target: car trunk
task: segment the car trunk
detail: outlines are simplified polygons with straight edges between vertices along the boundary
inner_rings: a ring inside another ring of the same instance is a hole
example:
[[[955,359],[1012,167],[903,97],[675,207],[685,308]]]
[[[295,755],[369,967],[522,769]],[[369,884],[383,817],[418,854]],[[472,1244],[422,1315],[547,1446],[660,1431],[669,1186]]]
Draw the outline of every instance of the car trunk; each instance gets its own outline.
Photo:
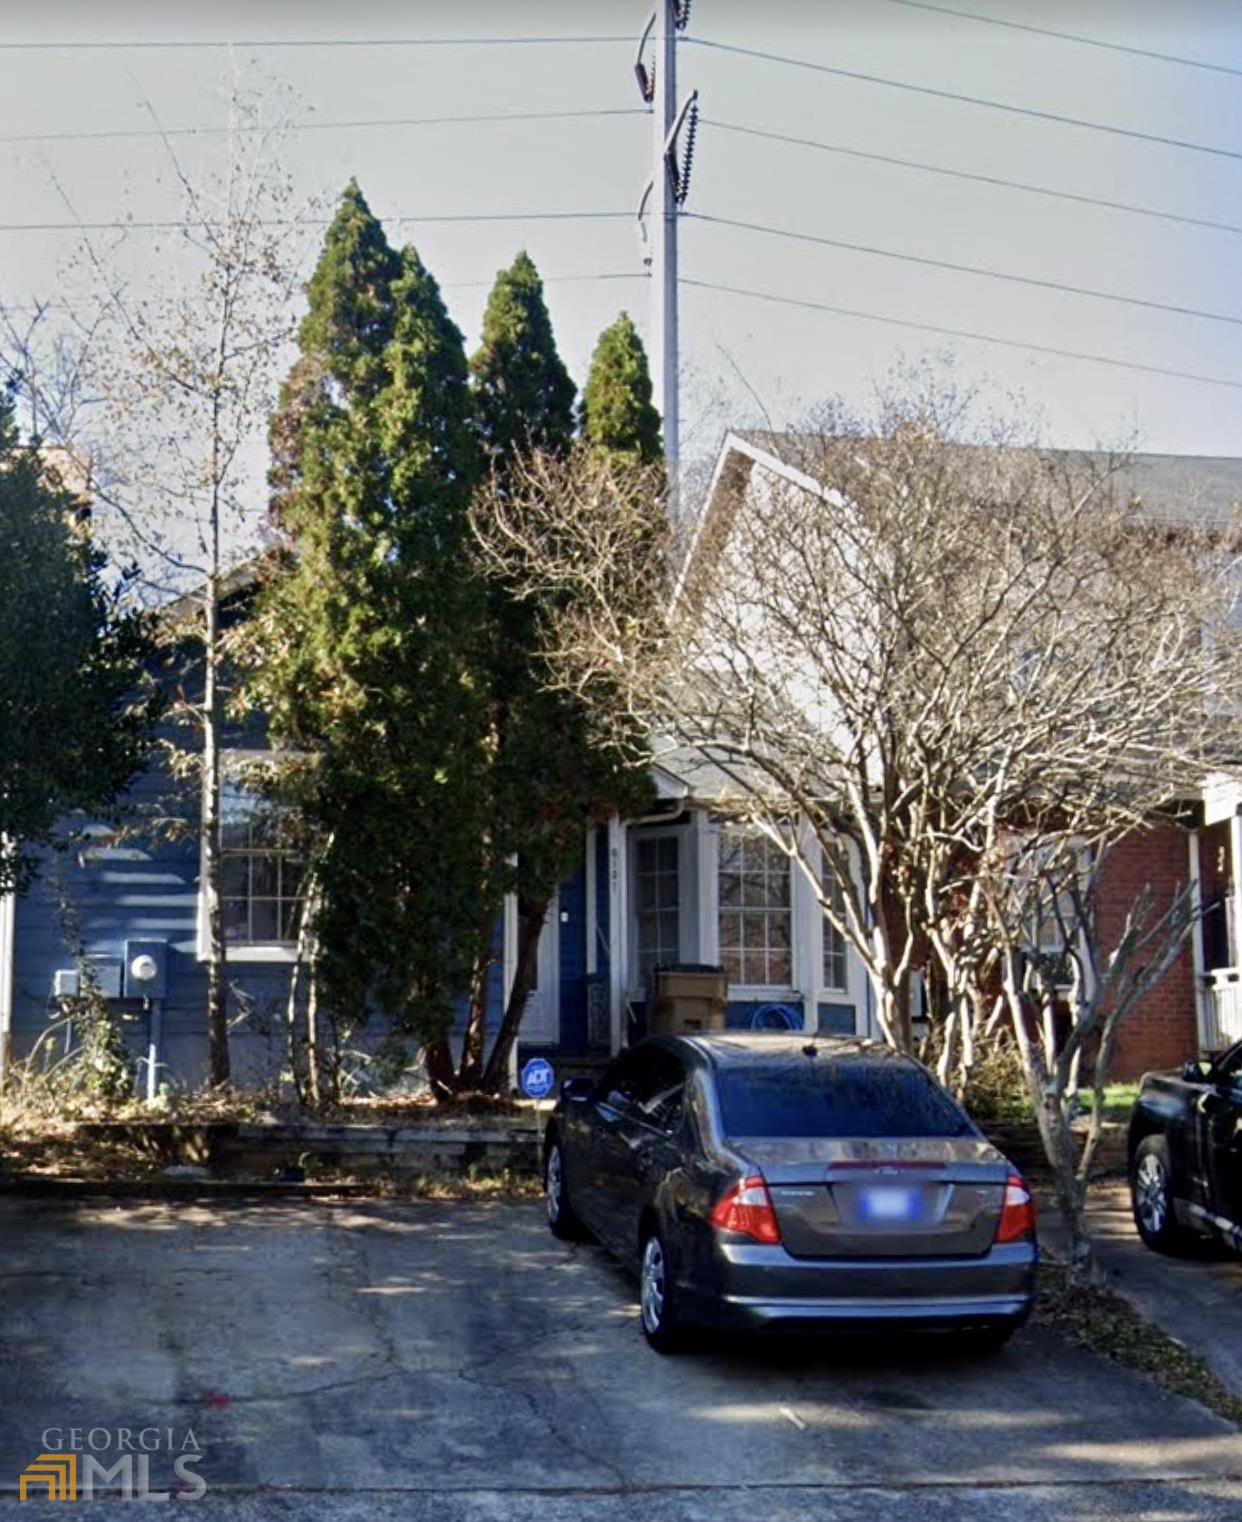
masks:
[[[990,1144],[977,1138],[897,1139],[734,1139],[731,1144],[766,1179],[786,1251],[798,1258],[981,1256],[991,1247],[1000,1218],[1009,1164]]]

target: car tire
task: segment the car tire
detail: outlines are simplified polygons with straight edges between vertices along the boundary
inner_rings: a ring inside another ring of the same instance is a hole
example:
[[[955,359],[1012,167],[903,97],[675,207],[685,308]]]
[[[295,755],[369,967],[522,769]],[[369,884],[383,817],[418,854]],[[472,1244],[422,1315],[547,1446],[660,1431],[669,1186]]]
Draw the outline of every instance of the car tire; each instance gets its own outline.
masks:
[[[556,1238],[565,1241],[582,1241],[587,1235],[586,1229],[570,1205],[565,1179],[564,1156],[559,1139],[553,1139],[547,1150],[544,1174],[545,1196],[549,1229]]]
[[[685,1330],[678,1319],[670,1261],[666,1243],[657,1227],[644,1234],[640,1257],[640,1322],[643,1334],[649,1346],[660,1354],[676,1353],[685,1346]]]
[[[1136,1229],[1144,1244],[1155,1251],[1171,1254],[1185,1251],[1192,1237],[1176,1218],[1172,1189],[1168,1144],[1163,1136],[1153,1135],[1142,1139],[1134,1154],[1130,1172],[1132,1208]]]

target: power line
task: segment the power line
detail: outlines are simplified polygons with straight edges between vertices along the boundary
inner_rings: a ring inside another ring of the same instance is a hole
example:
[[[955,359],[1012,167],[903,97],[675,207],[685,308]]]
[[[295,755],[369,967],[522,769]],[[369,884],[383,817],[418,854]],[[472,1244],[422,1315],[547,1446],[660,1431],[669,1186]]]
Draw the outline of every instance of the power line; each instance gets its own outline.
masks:
[[[1203,320],[1242,326],[1242,316],[1216,312],[1090,288],[1080,287],[1063,282],[902,252],[887,248],[700,213],[683,213],[694,220],[784,239],[845,250],[866,255],[1047,290]]]
[[[626,271],[588,272],[539,274],[543,285],[554,284],[609,282],[636,280],[647,281],[650,277],[646,271],[632,270]],[[74,303],[58,297],[41,303],[27,301],[11,303],[0,300],[0,317],[18,314],[36,314],[48,311],[73,311]],[[447,280],[437,282],[441,289],[470,289],[491,288],[495,280],[494,275],[491,279]]]
[[[1042,196],[1242,236],[1242,225],[1174,213],[1166,210],[1056,189],[1045,186],[854,148],[821,140],[805,138],[713,119],[704,118],[704,124],[717,129],[794,146],[799,146],[858,159]]]
[[[400,214],[381,219],[392,224],[425,223],[429,224],[530,222],[549,221],[633,219],[633,210],[619,211],[577,211],[447,214]],[[99,221],[0,223],[0,233],[54,232],[145,231],[193,231],[205,225],[223,225],[223,223],[203,223],[194,221],[124,220],[114,219]],[[257,219],[253,225],[268,227],[329,226],[332,218],[322,217]]]
[[[131,50],[196,50],[229,48],[270,50],[285,49],[412,47],[561,46],[632,43],[630,34],[592,35],[464,37],[405,37],[265,39],[168,39],[122,40],[117,39],[0,41],[0,51],[108,51]]]
[[[823,74],[1029,118],[1173,148],[1241,161],[1242,151],[1196,141],[1173,138],[1057,113],[890,78],[740,46],[695,37],[683,39],[686,43],[726,53],[789,66]]]
[[[542,111],[519,111],[405,118],[358,119],[339,121],[306,120],[287,124],[287,128],[235,127],[220,125],[167,128],[145,128],[86,131],[34,132],[0,135],[0,143],[80,141],[100,141],[118,139],[157,139],[236,134],[240,136],[260,134],[264,132],[334,130],[382,127],[386,128],[566,120],[647,115],[643,107],[624,107]]]
[[[1242,76],[1242,69],[1197,59],[1066,32],[993,16],[984,15],[924,0],[889,0],[890,3],[979,23],[1045,37],[1069,43],[1111,51],[1165,63],[1235,76]]]
[[[981,332],[898,318],[867,311],[712,282],[682,277],[682,285],[796,308],[820,311],[839,316],[948,337],[958,338],[1061,358],[1119,368],[1158,376],[1242,390],[1242,380],[1234,380],[1051,346],[1005,338]]]

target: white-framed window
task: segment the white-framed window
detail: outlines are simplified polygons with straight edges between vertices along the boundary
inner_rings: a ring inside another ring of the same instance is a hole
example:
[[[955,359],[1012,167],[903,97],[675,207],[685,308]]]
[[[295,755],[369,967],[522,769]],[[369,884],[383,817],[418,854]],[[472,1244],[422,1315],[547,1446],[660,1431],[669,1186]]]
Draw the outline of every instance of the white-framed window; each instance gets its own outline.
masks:
[[[680,833],[638,834],[634,841],[634,930],[635,970],[640,985],[647,986],[655,967],[681,961],[681,910]]]
[[[848,943],[843,933],[821,912],[822,930],[822,975],[824,990],[835,993],[848,993]],[[837,913],[843,911],[844,897],[842,885],[837,875],[825,864],[822,877],[822,886],[825,897]]]
[[[262,765],[265,753],[236,751],[222,755],[220,805],[221,829],[220,886],[224,936],[228,956],[236,960],[292,960],[298,930],[298,910],[306,867],[290,816],[256,790],[253,780],[254,767]],[[200,951],[206,955],[206,914],[201,916]]]
[[[791,863],[788,854],[759,831],[727,825],[720,830],[718,870],[718,914],[719,956],[731,986],[790,988],[793,982]]]

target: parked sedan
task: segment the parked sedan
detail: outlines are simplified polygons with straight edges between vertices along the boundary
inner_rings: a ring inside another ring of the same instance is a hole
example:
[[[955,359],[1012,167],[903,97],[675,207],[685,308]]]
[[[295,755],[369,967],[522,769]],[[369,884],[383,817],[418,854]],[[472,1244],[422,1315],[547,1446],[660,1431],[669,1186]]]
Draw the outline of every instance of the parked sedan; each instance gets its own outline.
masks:
[[[545,1139],[545,1180],[549,1226],[559,1238],[591,1233],[640,1274],[641,1329],[654,1349],[669,1351],[689,1324],[745,1329],[916,1328],[966,1330],[978,1341],[997,1346],[1025,1321],[1032,1307],[1037,1250],[1032,1198],[1018,1173],[922,1066],[880,1044],[801,1036],[730,1034],[649,1038],[621,1053],[597,1084],[569,1080],[549,1121]]]
[[[1174,1252],[1202,1238],[1216,1237],[1237,1249],[1242,1249],[1242,1046],[1241,1042],[1214,1060],[1187,1063],[1179,1075],[1152,1073],[1143,1078],[1132,1114],[1129,1132],[1130,1177],[1135,1224],[1145,1244],[1158,1251]]]

